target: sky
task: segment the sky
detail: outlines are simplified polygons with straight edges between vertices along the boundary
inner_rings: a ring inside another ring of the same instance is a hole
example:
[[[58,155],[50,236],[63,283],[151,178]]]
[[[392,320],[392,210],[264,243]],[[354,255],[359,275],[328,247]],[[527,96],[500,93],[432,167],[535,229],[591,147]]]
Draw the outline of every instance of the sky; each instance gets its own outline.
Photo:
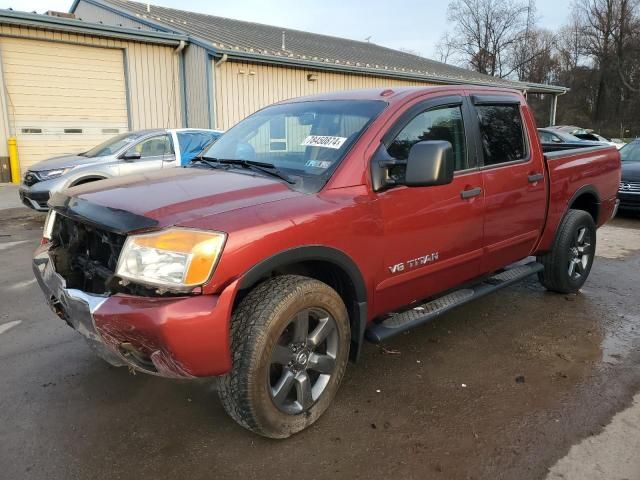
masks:
[[[447,23],[447,0],[419,0],[324,0],[320,1],[296,0],[152,0],[153,4],[244,20],[359,40],[364,40],[368,37],[377,44],[396,49],[406,49],[426,57],[435,58],[435,45],[444,33],[452,27]],[[570,12],[571,0],[536,0],[536,7],[540,26],[550,29],[558,28],[565,22]],[[68,11],[73,0],[0,0],[0,8],[12,8],[17,10],[42,13],[48,10]]]

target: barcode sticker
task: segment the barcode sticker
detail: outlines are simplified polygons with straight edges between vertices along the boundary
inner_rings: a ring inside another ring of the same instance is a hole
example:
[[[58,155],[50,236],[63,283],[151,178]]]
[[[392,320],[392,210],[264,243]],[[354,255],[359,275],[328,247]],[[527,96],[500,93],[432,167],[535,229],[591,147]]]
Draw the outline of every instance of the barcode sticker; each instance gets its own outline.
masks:
[[[301,144],[301,146],[324,147],[324,148],[339,149],[344,143],[348,139],[345,137],[327,136],[311,135],[306,137],[304,141]]]

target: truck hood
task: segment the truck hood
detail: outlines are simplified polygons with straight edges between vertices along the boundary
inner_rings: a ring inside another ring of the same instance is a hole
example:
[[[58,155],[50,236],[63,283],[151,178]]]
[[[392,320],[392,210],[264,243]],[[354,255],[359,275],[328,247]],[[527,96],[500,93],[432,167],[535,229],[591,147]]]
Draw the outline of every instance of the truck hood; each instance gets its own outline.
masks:
[[[143,174],[132,175],[89,183],[68,189],[65,193],[51,199],[51,205],[59,209],[73,210],[72,214],[112,229],[125,232],[141,228],[174,225],[204,217],[256,205],[304,195],[274,179],[229,171],[194,168],[175,168]],[[114,227],[111,223],[116,215],[127,220],[123,226]],[[136,224],[135,218],[142,220]]]
[[[44,160],[33,165],[29,169],[32,171],[42,171],[51,170],[74,167],[81,165],[86,165],[103,161],[104,157],[95,157],[91,158],[78,155],[64,155]]]
[[[628,162],[622,162],[622,167],[621,182],[640,182],[640,161],[631,162],[627,161]]]

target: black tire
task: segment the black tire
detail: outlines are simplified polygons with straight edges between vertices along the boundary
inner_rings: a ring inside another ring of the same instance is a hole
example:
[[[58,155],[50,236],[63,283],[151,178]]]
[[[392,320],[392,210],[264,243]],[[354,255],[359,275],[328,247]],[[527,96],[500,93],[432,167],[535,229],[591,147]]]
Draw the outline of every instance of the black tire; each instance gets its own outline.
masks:
[[[231,333],[232,371],[221,379],[219,386],[219,396],[227,413],[242,426],[260,435],[271,438],[286,438],[306,428],[315,422],[327,408],[337,392],[348,362],[350,341],[350,329],[348,316],[344,303],[335,290],[320,281],[295,275],[284,275],[267,280],[255,287],[241,302],[232,316]]]
[[[552,250],[544,255],[538,257],[538,261],[544,265],[544,270],[538,274],[539,280],[548,290],[560,293],[576,293],[585,282],[589,274],[594,260],[596,243],[596,226],[592,217],[589,213],[581,210],[569,210],[560,224]]]

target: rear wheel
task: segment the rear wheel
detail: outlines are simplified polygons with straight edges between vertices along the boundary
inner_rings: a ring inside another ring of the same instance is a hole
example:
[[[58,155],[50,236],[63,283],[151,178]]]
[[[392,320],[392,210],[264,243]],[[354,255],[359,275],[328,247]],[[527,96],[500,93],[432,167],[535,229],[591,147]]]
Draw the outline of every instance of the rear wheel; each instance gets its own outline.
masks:
[[[596,243],[596,226],[590,214],[581,210],[569,210],[559,228],[552,250],[546,254],[539,257],[539,261],[545,266],[544,270],[538,274],[541,282],[547,289],[561,293],[568,293],[577,292],[585,282],[590,272],[594,260]]]
[[[286,275],[265,281],[248,294],[234,313],[231,326],[233,361],[232,371],[220,381],[219,395],[227,413],[242,426],[266,437],[285,438],[313,424],[331,403],[345,371],[348,358],[350,332],[347,312],[340,296],[326,284],[306,277]]]

